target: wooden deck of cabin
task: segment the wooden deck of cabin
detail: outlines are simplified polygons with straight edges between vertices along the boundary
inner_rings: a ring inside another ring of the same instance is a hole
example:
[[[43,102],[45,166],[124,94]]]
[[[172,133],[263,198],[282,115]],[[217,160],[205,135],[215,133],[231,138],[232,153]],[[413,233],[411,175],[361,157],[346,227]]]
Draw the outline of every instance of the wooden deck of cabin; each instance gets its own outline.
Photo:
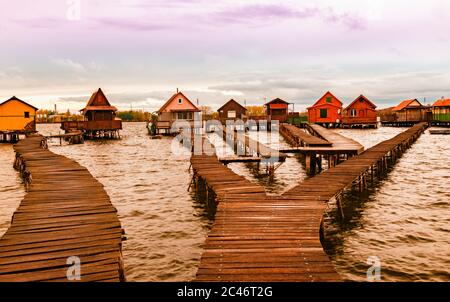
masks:
[[[218,203],[215,222],[206,240],[196,280],[201,281],[338,281],[341,280],[323,249],[320,240],[320,231],[323,215],[327,202],[334,197],[338,199],[341,191],[357,182],[361,189],[368,185],[367,178],[381,177],[387,171],[388,164],[393,162],[426,130],[427,124],[419,124],[389,140],[383,142],[369,149],[360,155],[307,180],[280,196],[267,196],[261,187],[252,183],[223,166],[215,156],[198,155],[191,158],[197,190],[203,185],[214,195],[214,199]]]
[[[67,272],[72,263],[67,263],[69,257],[75,256],[80,259],[81,268],[79,281],[124,281],[121,247],[123,231],[117,213],[102,185],[83,167],[74,161],[53,153],[46,148],[45,138],[39,135],[26,138],[14,146],[16,153],[15,167],[20,171],[26,185],[27,193],[14,214],[9,228],[0,239],[0,281],[68,281]]]

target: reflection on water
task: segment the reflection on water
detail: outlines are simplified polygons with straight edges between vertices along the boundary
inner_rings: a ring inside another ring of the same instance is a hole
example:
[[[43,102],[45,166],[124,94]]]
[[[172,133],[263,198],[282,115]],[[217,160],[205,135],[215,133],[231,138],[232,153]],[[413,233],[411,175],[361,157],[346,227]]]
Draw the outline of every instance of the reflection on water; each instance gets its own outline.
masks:
[[[450,167],[448,159],[450,152],[450,136],[431,135],[426,132],[403,156],[385,179],[379,182],[366,193],[347,192],[344,201],[345,220],[341,223],[332,209],[326,213],[324,245],[339,273],[347,280],[365,280],[367,267],[366,261],[369,256],[380,257],[382,279],[389,281],[428,280],[450,281],[449,203],[450,197]],[[82,145],[59,145],[59,140],[50,145],[51,150],[76,160],[87,168],[103,184],[118,212],[128,240],[124,242],[123,250],[127,279],[131,281],[169,281],[190,280],[194,278],[202,251],[202,245],[211,223],[203,204],[195,200],[192,194],[187,192],[191,176],[189,172],[189,155],[177,156],[171,153],[172,139],[150,140],[146,133],[144,123],[124,123],[124,129],[121,133],[122,140],[112,141],[87,141]],[[295,157],[288,157],[286,162],[277,168],[273,177],[266,175],[262,164],[258,173],[256,164],[232,163],[229,167],[250,180],[264,186],[268,194],[280,194],[296,185],[307,177],[300,160]],[[16,171],[12,167],[14,156],[11,145],[0,145],[1,172],[0,177],[0,233],[4,232],[8,226],[13,212],[25,194]],[[358,141],[368,148],[405,130],[401,128],[381,128],[366,130],[334,130]],[[37,125],[42,133],[58,133],[58,125]],[[273,147],[286,146],[281,137],[280,142],[269,144]],[[259,140],[266,142],[264,134]],[[255,138],[256,133],[250,133],[251,138]]]

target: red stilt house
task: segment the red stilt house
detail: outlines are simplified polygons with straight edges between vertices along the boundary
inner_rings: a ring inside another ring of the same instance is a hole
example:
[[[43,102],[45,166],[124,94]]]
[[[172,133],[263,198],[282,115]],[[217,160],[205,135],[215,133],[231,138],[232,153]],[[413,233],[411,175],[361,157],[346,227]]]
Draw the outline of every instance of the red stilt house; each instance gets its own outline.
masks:
[[[341,124],[341,115],[342,107],[343,103],[330,92],[328,91],[311,107],[307,108],[308,112],[308,122],[313,123],[321,124],[325,126],[335,126]]]
[[[266,108],[266,113],[270,121],[271,120],[277,120],[281,122],[286,122],[288,118],[288,109],[289,103],[279,98],[277,98],[269,102],[264,105]]]
[[[342,127],[346,127],[350,128],[357,127],[363,128],[366,127],[370,127],[377,128],[377,120],[376,105],[374,104],[364,96],[360,95],[349,105],[343,110],[342,119]]]

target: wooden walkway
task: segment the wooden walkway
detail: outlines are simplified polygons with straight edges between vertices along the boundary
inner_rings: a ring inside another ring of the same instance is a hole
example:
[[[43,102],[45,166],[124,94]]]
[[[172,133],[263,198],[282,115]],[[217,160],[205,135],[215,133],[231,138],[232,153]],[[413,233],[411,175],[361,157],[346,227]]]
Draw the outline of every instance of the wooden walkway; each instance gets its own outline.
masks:
[[[331,147],[333,143],[323,139],[316,136],[311,135],[303,130],[293,125],[288,124],[284,123],[280,125],[280,132],[283,136],[289,143],[295,147],[301,147],[305,146],[310,147]]]
[[[339,281],[340,279],[322,248],[318,232],[326,203],[318,202],[295,197],[273,197],[267,196],[264,189],[232,171],[220,163],[216,156],[199,155],[190,157],[194,175],[194,185],[197,191],[205,193],[207,201],[218,202],[214,225],[207,238],[197,276],[196,281]]]
[[[223,134],[223,138],[233,149],[237,154],[243,158],[248,156],[253,157],[257,157],[261,158],[261,161],[268,161],[272,160],[280,162],[284,162],[287,156],[287,155],[277,150],[273,149],[258,141],[252,139],[247,135],[245,135],[245,132],[233,131],[228,130],[224,129]]]
[[[342,216],[341,195],[343,190],[354,185],[358,186],[360,191],[366,188],[375,178],[379,178],[387,172],[389,165],[394,163],[411,144],[424,132],[427,127],[427,123],[422,123],[414,126],[391,139],[384,141],[365,151],[359,155],[351,158],[338,165],[331,168],[314,177],[307,179],[297,186],[282,195],[288,197],[317,198],[323,201],[328,201],[336,196],[338,206]]]
[[[45,138],[38,134],[21,141],[14,146],[16,153],[15,167],[20,171],[26,185],[27,193],[13,216],[10,227],[0,240],[0,281],[69,281],[67,277],[68,269],[73,266],[73,262],[68,262],[68,258],[75,256],[80,259],[80,281],[124,281],[121,245],[123,232],[116,211],[102,185],[83,167],[74,161],[63,156],[54,154],[46,148]]]
[[[359,143],[349,138],[316,124],[307,124],[306,127],[311,133],[327,141],[332,142],[332,149],[337,150],[344,150],[353,151],[357,154],[361,153],[365,148]],[[320,152],[320,150],[317,151]]]
[[[320,232],[324,210],[328,201],[356,182],[360,185],[367,184],[366,178],[369,172],[372,178],[386,172],[389,162],[394,162],[418,137],[426,129],[426,124],[420,124],[389,140],[381,143],[359,155],[319,175],[307,180],[280,196],[267,196],[261,187],[248,181],[225,167],[213,156],[193,156],[191,160],[197,190],[205,185],[210,196],[218,203],[215,222],[206,240],[196,280],[203,281],[340,281],[339,277],[321,246]]]

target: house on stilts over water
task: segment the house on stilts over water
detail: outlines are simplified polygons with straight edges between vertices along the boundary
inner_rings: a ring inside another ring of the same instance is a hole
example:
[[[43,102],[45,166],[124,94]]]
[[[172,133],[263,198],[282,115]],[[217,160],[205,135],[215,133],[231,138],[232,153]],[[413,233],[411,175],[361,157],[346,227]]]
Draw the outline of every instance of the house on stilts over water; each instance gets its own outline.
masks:
[[[314,123],[319,124],[326,127],[335,127],[340,126],[342,110],[343,103],[336,97],[332,93],[328,91],[321,98],[315,102],[313,106],[307,108],[308,112],[308,119],[309,123]]]
[[[396,114],[396,119],[394,123],[390,123],[398,126],[410,126],[417,123],[423,122],[427,122],[431,120],[431,108],[423,105],[416,99],[412,99],[408,100],[404,100],[392,110]]]
[[[25,134],[36,132],[36,114],[37,108],[14,96],[13,97],[1,103],[0,104],[0,143],[14,143],[18,141],[20,135],[27,135]]]
[[[100,87],[90,98],[85,108],[79,111],[84,115],[84,121],[69,121],[61,123],[61,128],[67,133],[78,131],[83,131],[85,138],[120,138],[119,132],[122,128],[122,123],[121,119],[116,117],[117,108],[111,105]]]
[[[361,95],[343,110],[342,119],[341,123],[343,128],[377,128],[378,123],[377,118],[376,105],[369,100],[365,96]]]
[[[158,119],[156,125],[156,134],[171,135],[178,133],[181,129],[189,131],[198,131],[202,128],[201,110],[188,99],[182,92],[177,90],[177,92],[168,99],[158,111]],[[197,117],[195,120],[195,115],[199,115]]]
[[[440,98],[442,99],[437,100],[432,106],[433,121],[433,125],[440,126],[450,126],[450,99]]]

